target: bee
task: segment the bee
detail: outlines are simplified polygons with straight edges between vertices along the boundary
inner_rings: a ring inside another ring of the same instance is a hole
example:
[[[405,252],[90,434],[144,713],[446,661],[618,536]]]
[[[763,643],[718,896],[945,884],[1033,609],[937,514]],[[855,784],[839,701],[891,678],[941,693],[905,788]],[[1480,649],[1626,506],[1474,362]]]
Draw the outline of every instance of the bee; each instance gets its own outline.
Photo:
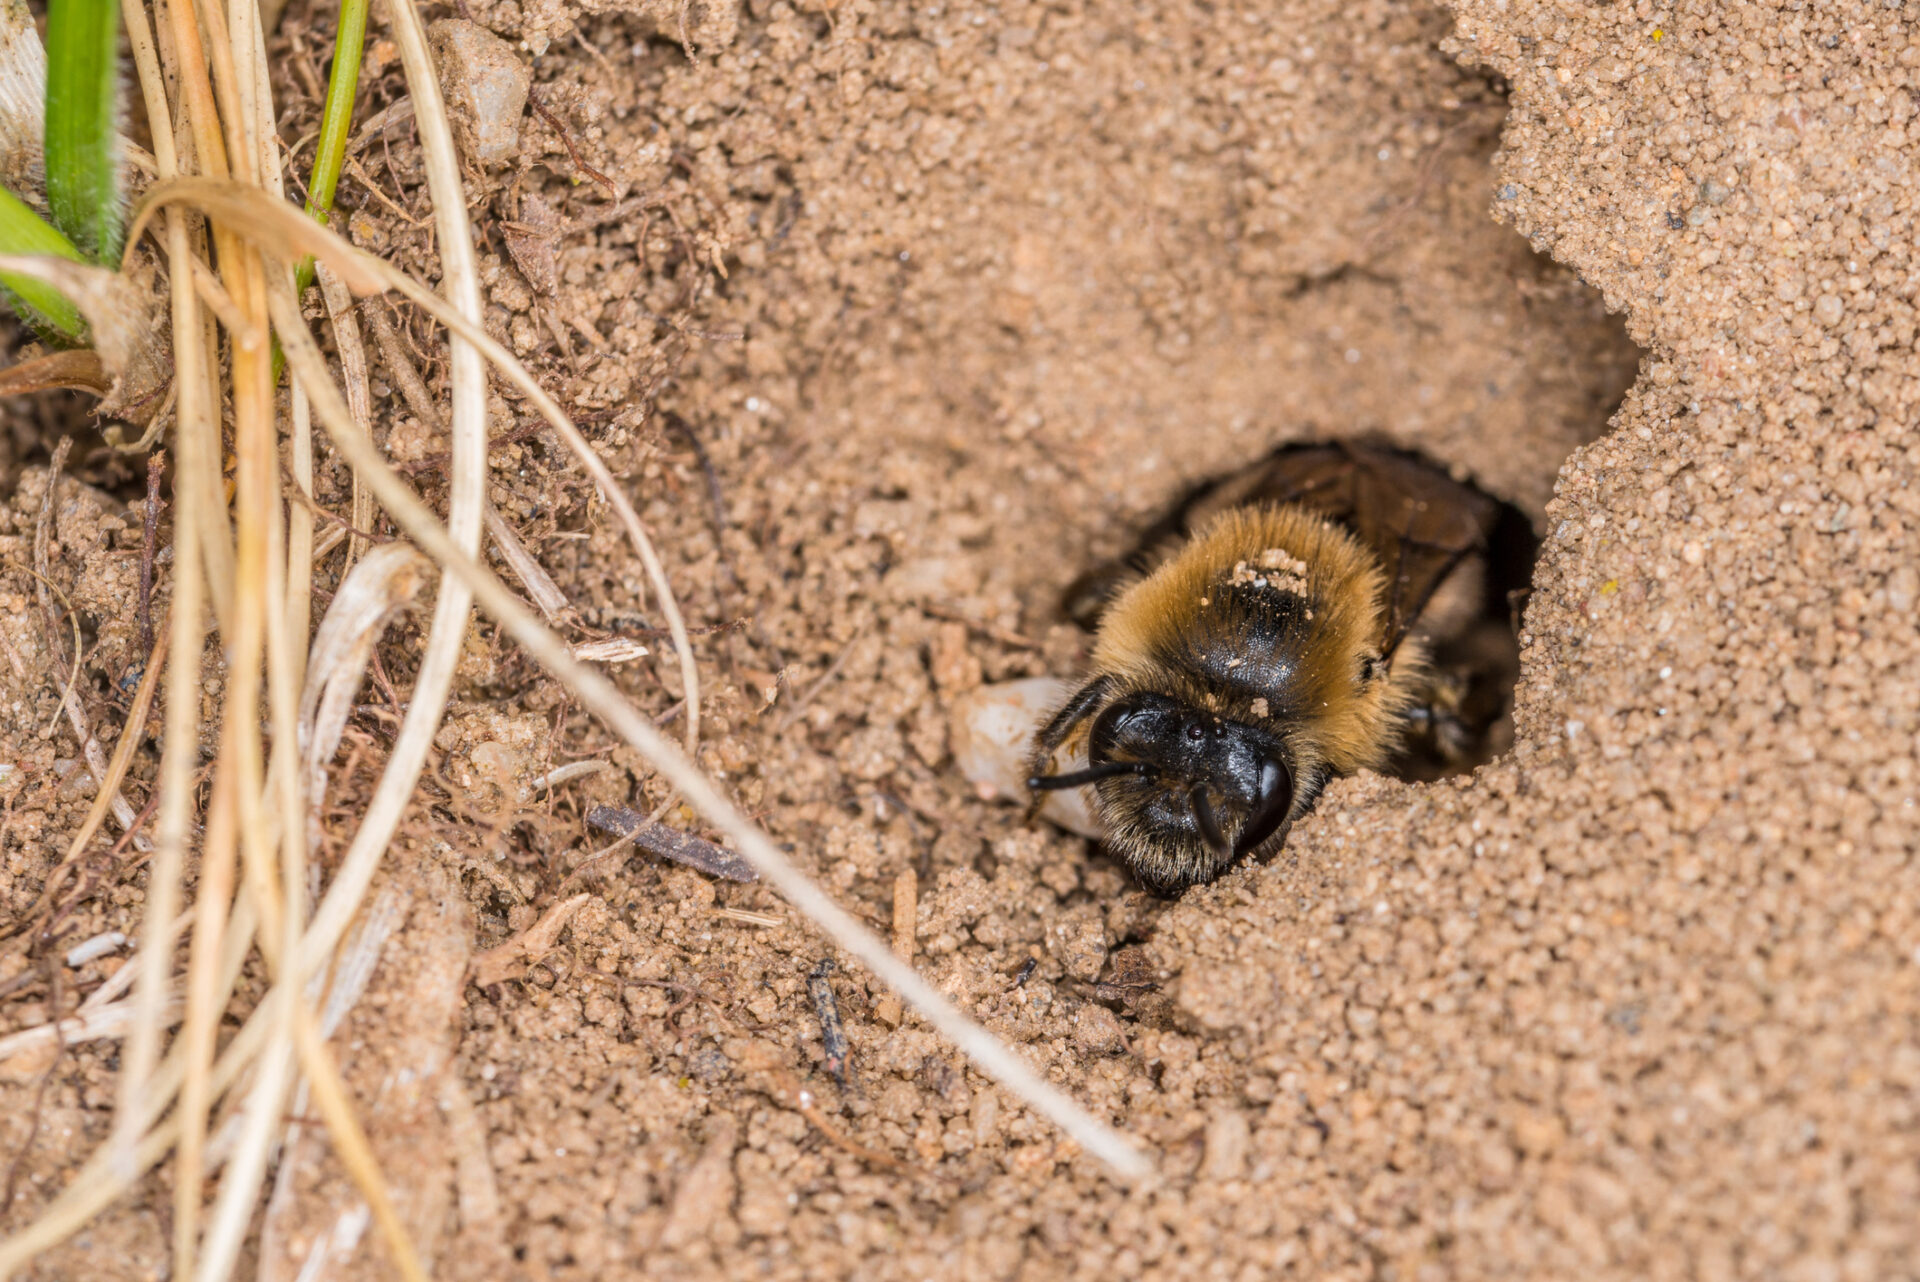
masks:
[[[1332,778],[1371,768],[1421,780],[1473,768],[1511,742],[1510,699],[1519,663],[1512,590],[1525,588],[1537,545],[1526,517],[1414,453],[1369,442],[1286,446],[1249,469],[1195,492],[1146,536],[1133,556],[1085,576],[1068,591],[1067,613],[1096,631],[1088,677],[1042,727],[1032,743],[1027,782],[1037,802],[1050,790],[1086,788],[1108,846],[1149,890],[1168,896],[1214,879],[1246,857],[1271,857]],[[1081,768],[1056,770],[1060,758]]]

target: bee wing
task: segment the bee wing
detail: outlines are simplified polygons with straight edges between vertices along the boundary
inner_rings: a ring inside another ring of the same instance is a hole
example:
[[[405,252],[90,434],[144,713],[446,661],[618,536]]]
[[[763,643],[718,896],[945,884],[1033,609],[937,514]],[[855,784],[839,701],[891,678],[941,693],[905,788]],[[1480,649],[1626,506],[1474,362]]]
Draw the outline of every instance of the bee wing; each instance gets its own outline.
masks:
[[[1386,622],[1378,644],[1383,657],[1389,657],[1414,626],[1444,580],[1465,558],[1484,551],[1500,514],[1498,503],[1415,456],[1384,446],[1359,441],[1284,447],[1262,462],[1196,496],[1181,512],[1181,524],[1195,530],[1220,510],[1249,503],[1290,503],[1303,506],[1350,530],[1371,548],[1388,574]]]

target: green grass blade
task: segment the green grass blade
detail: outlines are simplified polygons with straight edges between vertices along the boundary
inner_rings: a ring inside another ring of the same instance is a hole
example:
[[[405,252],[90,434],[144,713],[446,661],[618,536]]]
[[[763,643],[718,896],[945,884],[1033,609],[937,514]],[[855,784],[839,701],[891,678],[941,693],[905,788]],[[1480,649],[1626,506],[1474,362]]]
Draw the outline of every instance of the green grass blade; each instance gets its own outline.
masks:
[[[335,34],[333,58],[305,211],[319,222],[328,223],[349,139],[368,14],[369,0],[342,0]],[[296,285],[301,294],[313,284],[315,273],[311,257],[301,260],[296,270]]]
[[[83,341],[87,326],[77,308],[55,288],[39,280],[8,273],[0,273],[0,283],[26,319],[48,336],[71,343]],[[83,263],[86,257],[59,231],[11,193],[0,186],[0,253],[56,256]]]
[[[342,0],[336,31],[332,63],[306,210],[324,224],[331,212],[349,137],[369,8],[368,0]]]
[[[47,27],[48,73],[45,122],[45,155],[48,199],[55,224],[92,260],[104,266],[117,266],[124,230],[116,151],[117,102],[120,85],[118,46],[120,26],[118,0],[49,0]]]

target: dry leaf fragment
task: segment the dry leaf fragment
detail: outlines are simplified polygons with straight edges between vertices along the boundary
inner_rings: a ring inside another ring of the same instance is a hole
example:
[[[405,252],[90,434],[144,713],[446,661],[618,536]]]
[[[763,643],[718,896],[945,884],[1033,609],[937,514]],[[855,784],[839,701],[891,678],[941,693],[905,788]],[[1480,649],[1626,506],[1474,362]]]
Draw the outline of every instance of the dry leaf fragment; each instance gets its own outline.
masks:
[[[582,893],[554,905],[531,926],[493,948],[475,954],[472,960],[471,977],[476,986],[487,987],[515,976],[524,965],[536,960],[550,950],[573,914],[593,898],[592,894]]]
[[[40,280],[62,292],[87,321],[90,343],[113,387],[101,404],[99,413],[142,425],[160,408],[161,394],[170,379],[170,359],[166,328],[154,313],[154,300],[126,276],[102,267],[41,255],[0,255],[0,271]]]
[[[556,248],[564,224],[552,206],[537,193],[529,192],[520,197],[516,222],[502,223],[502,232],[509,254],[536,295],[553,295],[558,283],[558,264]]]
[[[372,547],[348,575],[323,618],[314,638],[299,718],[299,730],[303,767],[309,780],[309,839],[318,844],[327,780],[327,766],[338,747],[352,703],[386,621],[415,598],[432,568],[431,562],[408,544],[393,542]]]
[[[647,646],[630,638],[615,637],[599,641],[584,643],[572,647],[572,656],[583,661],[613,663],[630,661],[647,656],[651,652]]]
[[[85,391],[97,396],[105,396],[111,387],[111,378],[96,352],[87,349],[52,352],[23,360],[0,372],[0,396],[22,395],[50,389],[65,389]]]
[[[46,94],[47,60],[32,11],[24,0],[7,0],[0,4],[0,183],[14,193],[36,192],[44,188],[43,126]]]

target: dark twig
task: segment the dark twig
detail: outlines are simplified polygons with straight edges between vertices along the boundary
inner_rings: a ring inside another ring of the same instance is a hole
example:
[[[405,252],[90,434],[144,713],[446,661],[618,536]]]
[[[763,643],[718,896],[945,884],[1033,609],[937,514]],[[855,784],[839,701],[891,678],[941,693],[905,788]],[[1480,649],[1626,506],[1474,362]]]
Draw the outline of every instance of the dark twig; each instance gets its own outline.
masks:
[[[632,839],[634,844],[649,852],[717,877],[742,882],[757,881],[757,874],[751,865],[739,855],[704,839],[652,821],[635,811],[618,806],[596,806],[584,816],[588,824],[605,832]]]
[[[846,1088],[850,1048],[829,978],[837,966],[831,959],[824,959],[809,974],[808,987],[822,1031],[825,1067],[842,1089]]]

